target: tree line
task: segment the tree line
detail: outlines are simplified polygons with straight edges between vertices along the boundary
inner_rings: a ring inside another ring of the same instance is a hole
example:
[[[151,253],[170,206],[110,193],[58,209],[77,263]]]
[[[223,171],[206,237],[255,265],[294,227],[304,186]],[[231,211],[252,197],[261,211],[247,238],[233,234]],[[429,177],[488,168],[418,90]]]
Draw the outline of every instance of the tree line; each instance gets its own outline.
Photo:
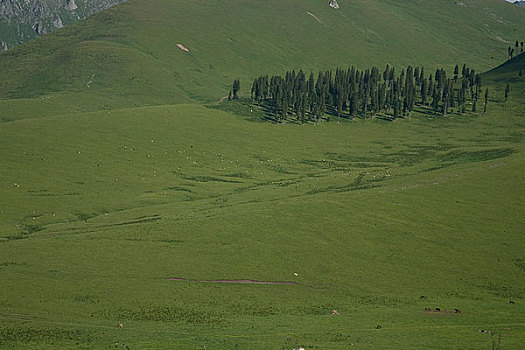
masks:
[[[522,40],[521,43],[517,40],[516,41],[514,47],[510,46],[508,48],[508,53],[509,59],[512,59],[514,56],[524,52],[524,43]]]
[[[445,69],[438,69],[432,74],[426,75],[424,68],[409,66],[397,73],[395,68],[388,65],[382,72],[375,66],[370,69],[359,70],[354,67],[346,69],[327,70],[318,73],[316,78],[312,72],[308,76],[301,70],[286,71],[285,75],[261,76],[253,80],[251,91],[251,98],[254,103],[264,106],[281,123],[290,118],[294,118],[302,122],[312,121],[317,122],[326,115],[334,115],[345,118],[367,117],[380,115],[391,120],[408,116],[417,104],[436,114],[446,115],[453,112],[466,113],[467,98],[472,101],[472,111],[477,112],[479,99],[484,95],[483,109],[486,113],[488,101],[488,88],[482,93],[482,75],[463,64],[460,77],[460,68],[456,65],[453,75],[447,76]],[[240,83],[237,78],[234,83],[235,99],[240,88]]]

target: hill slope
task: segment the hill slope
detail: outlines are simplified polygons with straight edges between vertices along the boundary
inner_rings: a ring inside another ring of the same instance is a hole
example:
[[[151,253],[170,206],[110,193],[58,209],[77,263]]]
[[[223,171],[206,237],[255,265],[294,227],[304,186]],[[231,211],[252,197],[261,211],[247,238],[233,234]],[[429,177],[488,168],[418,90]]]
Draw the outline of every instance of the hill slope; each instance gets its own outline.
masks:
[[[249,106],[237,115],[194,102],[220,99],[234,77],[240,76],[245,93],[248,77],[296,68],[321,69],[342,65],[426,64],[428,74],[432,66],[469,62],[478,72],[505,58],[507,43],[523,32],[522,16],[509,13],[515,9],[499,0],[434,1],[340,0],[341,10],[330,9],[324,1],[225,0],[207,1],[134,0],[0,55],[2,97],[19,97],[0,102],[0,349],[110,349],[215,349],[393,349],[489,349],[522,350],[525,339],[525,258],[523,202],[525,195],[525,109],[517,97],[525,91],[521,83],[511,84],[511,98],[504,104],[503,92],[509,76],[516,77],[523,58],[516,58],[484,76],[482,88],[490,88],[489,112],[439,115],[422,111],[392,122],[374,118],[301,124],[260,122],[258,106]],[[242,107],[234,101],[219,106]],[[180,43],[189,48],[188,53],[175,46]],[[140,106],[169,103],[178,105]]]
[[[392,2],[383,0],[362,1],[341,1],[339,10],[332,9],[323,1],[251,1],[156,0],[144,1],[136,0],[124,3],[83,21],[0,55],[3,73],[0,79],[0,95],[5,98],[29,98],[57,92],[86,93],[93,97],[93,106],[116,106],[186,102],[190,100],[215,100],[225,95],[233,78],[240,77],[245,84],[255,76],[297,68],[312,70],[353,65],[364,68],[373,64],[382,66],[388,63],[396,65],[417,64],[429,67],[444,66],[449,68],[457,63],[467,62],[479,70],[487,69],[505,58],[508,43],[525,36],[525,14],[500,1],[492,0],[471,0],[456,4],[453,0]],[[177,47],[179,43],[191,50],[186,52]]]
[[[522,174],[524,169],[523,118],[501,113],[453,119],[419,117],[390,124],[375,120],[315,125],[280,125],[254,122],[194,104],[127,109],[24,120],[0,124],[0,194],[7,205],[0,210],[0,277],[2,301],[0,308],[0,348],[70,349],[75,348],[111,348],[116,341],[138,349],[292,349],[297,342],[307,348],[344,350],[352,345],[364,349],[490,349],[491,337],[476,330],[490,330],[503,335],[503,349],[521,350],[525,339],[525,298],[522,201],[525,195]],[[202,280],[296,281],[296,285],[259,285],[208,283]],[[424,308],[439,308],[444,312],[424,312]],[[335,308],[341,315],[329,314]]]
[[[525,71],[525,52],[514,57],[506,62],[491,70],[486,73],[486,76],[494,80],[498,79],[502,80],[506,78],[512,78],[517,76],[520,71]]]

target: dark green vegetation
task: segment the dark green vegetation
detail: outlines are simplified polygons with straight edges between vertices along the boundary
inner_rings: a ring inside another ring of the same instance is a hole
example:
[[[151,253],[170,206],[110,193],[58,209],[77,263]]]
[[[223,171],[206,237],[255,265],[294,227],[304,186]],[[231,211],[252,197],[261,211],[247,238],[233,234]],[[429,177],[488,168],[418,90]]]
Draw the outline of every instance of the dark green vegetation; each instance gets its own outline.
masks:
[[[514,47],[510,46],[509,45],[507,52],[508,50],[509,59],[512,59],[514,56],[524,52],[524,42],[522,41],[520,42],[517,40],[516,39]]]
[[[397,76],[394,68],[390,68],[388,64],[382,74],[376,66],[361,72],[354,67],[332,71],[319,72],[316,81],[312,72],[308,78],[303,71],[288,71],[284,77],[279,75],[258,77],[252,82],[251,99],[257,106],[261,106],[279,122],[286,122],[290,116],[302,123],[313,121],[319,122],[326,113],[340,117],[354,118],[358,115],[365,118],[371,116],[393,121],[397,118],[410,116],[416,105],[422,107],[417,111],[426,113],[430,110],[435,113],[439,112],[444,116],[455,111],[459,114],[466,113],[467,93],[469,89],[472,107],[472,112],[476,112],[476,104],[482,93],[482,75],[463,65],[461,80],[457,87],[459,67],[456,65],[453,78],[447,78],[446,70],[438,69],[427,78],[423,68],[409,66]],[[233,84],[234,98],[237,99],[237,92],[240,86],[239,80],[235,80]],[[484,111],[487,111],[489,92],[486,88],[484,102]],[[506,100],[510,90],[506,90]]]
[[[478,73],[505,59],[506,41],[523,36],[523,16],[496,1],[463,1],[464,7],[448,1],[420,2],[361,1],[342,3],[338,12],[317,1],[264,2],[136,1],[113,8],[84,22],[0,55],[2,66],[0,112],[0,349],[110,349],[117,342],[136,349],[291,349],[296,345],[318,349],[488,349],[497,348],[520,350],[525,342],[525,263],[523,235],[525,93],[523,54],[482,76],[482,87],[490,89],[488,113],[475,113],[439,115],[413,112],[410,119],[335,119],[314,125],[262,123],[268,115],[245,100],[250,87],[241,83],[239,101],[218,102],[236,78],[247,82],[262,74],[277,74],[293,69],[319,71],[352,64],[361,71],[370,65],[395,67],[397,71],[416,61],[430,72],[442,66],[452,71],[457,63],[469,61]],[[210,283],[206,280],[238,280],[296,282],[296,284]],[[178,42],[190,49],[189,54],[175,46]],[[506,84],[511,88],[505,104]]]

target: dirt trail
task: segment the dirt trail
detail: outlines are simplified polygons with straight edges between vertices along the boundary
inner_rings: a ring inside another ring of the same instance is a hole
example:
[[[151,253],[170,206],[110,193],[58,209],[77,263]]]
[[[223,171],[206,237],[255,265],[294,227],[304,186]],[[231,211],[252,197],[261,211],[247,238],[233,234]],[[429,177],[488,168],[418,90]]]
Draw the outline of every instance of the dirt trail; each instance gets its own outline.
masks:
[[[229,283],[246,284],[269,285],[297,285],[297,283],[292,281],[262,281],[245,279],[223,280],[225,279],[215,280],[191,280],[183,278],[169,278],[169,280],[176,281],[190,281],[194,282],[213,283]]]

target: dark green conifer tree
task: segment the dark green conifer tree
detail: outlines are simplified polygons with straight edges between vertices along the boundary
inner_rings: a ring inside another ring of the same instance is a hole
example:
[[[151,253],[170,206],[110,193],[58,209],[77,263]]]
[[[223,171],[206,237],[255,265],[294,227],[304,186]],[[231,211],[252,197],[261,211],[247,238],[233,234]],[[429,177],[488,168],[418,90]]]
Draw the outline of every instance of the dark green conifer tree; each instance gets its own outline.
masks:
[[[383,73],[383,79],[385,82],[389,80],[390,78],[390,68],[388,64],[387,64]]]
[[[458,89],[457,92],[457,99],[458,113],[462,113],[462,100],[463,102],[462,93],[462,89]]]
[[[432,108],[434,112],[438,112],[441,98],[441,90],[434,88],[433,94],[432,107]]]
[[[420,91],[421,95],[421,102],[423,106],[426,106],[428,93],[428,83],[425,77],[422,82]]]
[[[233,97],[233,99],[238,99],[238,93],[240,89],[240,83],[239,79],[235,79],[232,87]]]
[[[416,67],[414,71],[414,75],[415,85],[419,87],[421,83],[420,78],[420,72],[419,67]]]
[[[488,112],[487,111],[487,108],[489,96],[489,92],[488,87],[485,92],[484,99],[484,113]]]
[[[349,105],[349,111],[352,118],[354,120],[357,115],[357,107],[359,102],[358,101],[358,93],[355,91],[354,91],[351,96],[350,102]]]

